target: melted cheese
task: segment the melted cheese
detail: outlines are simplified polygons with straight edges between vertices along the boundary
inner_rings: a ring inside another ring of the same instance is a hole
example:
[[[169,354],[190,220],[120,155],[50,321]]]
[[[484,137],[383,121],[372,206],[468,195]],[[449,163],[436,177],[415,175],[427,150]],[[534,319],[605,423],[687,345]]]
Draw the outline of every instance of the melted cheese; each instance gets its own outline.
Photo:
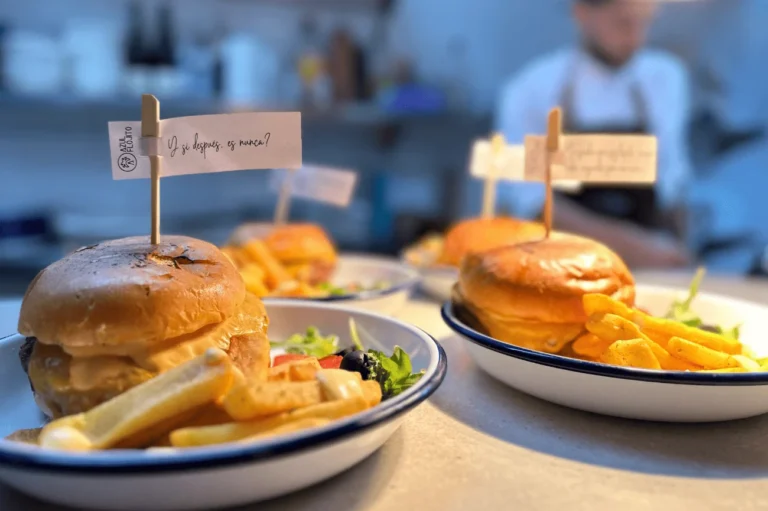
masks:
[[[218,324],[210,325],[190,334],[170,339],[157,346],[147,346],[139,343],[110,347],[63,347],[64,351],[73,357],[70,363],[70,382],[75,389],[86,390],[106,378],[118,377],[136,366],[154,373],[161,373],[203,354],[209,348],[217,348],[228,351],[231,337],[262,332],[266,333],[267,320],[261,301],[253,295],[248,294],[242,308],[236,315]]]

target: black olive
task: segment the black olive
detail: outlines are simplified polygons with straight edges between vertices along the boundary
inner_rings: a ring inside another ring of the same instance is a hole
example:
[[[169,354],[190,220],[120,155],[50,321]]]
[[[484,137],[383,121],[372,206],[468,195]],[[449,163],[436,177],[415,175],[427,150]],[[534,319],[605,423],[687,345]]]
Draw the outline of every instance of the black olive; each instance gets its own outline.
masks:
[[[334,355],[343,357],[352,352],[355,351],[355,347],[349,347],[340,350],[335,353]]]
[[[364,351],[356,350],[346,354],[342,360],[340,368],[345,370],[359,372],[363,380],[376,380],[381,369],[380,363],[377,358]]]
[[[704,325],[699,326],[699,329],[703,330],[708,332],[719,333],[719,329],[717,327],[709,325],[704,324]]]

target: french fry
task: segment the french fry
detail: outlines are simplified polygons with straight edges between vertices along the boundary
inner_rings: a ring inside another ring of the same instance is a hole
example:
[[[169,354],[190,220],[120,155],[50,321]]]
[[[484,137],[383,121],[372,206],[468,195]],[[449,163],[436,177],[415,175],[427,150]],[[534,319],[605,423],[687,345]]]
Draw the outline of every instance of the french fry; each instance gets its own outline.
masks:
[[[732,358],[735,359],[739,366],[749,372],[755,371],[753,372],[761,371],[761,367],[759,363],[748,356],[735,354],[737,355],[732,355]]]
[[[179,429],[171,433],[170,437],[172,445],[176,447],[190,447],[217,444],[235,441],[254,436],[299,421],[314,419],[334,420],[360,412],[368,408],[369,404],[364,397],[354,397],[349,399],[322,403],[301,408],[274,416],[258,420],[242,422],[235,422],[205,427],[190,427]]]
[[[285,382],[296,381],[314,381],[316,378],[316,372],[322,368],[317,359],[312,356],[307,358],[293,361],[269,368],[268,381],[281,381]]]
[[[266,273],[262,266],[258,263],[253,262],[249,262],[245,264],[240,268],[241,274],[246,273],[258,279],[263,281],[266,275]]]
[[[671,337],[679,337],[712,349],[730,354],[740,354],[742,350],[741,344],[737,341],[718,334],[693,327],[671,320],[657,318],[626,305],[606,295],[596,294],[588,294],[583,297],[583,304],[585,312],[589,317],[601,314],[613,314],[637,324],[647,336],[666,349],[666,344]]]
[[[223,424],[231,422],[232,418],[223,410],[215,404],[211,403],[202,407],[202,409],[196,410],[187,418],[169,430],[163,435],[149,443],[148,447],[172,447],[170,436],[171,433],[181,427],[188,428],[196,428]]]
[[[283,284],[272,292],[273,296],[286,297],[313,297],[322,296],[326,293],[312,286],[306,282],[298,281],[290,281]]]
[[[268,382],[251,382],[241,385],[234,386],[223,398],[222,405],[225,411],[234,419],[239,421],[250,420],[320,403],[324,401],[323,391],[319,382],[315,381],[303,382]]]
[[[611,344],[601,358],[603,362],[614,365],[629,367],[648,369],[660,370],[661,366],[656,358],[650,345],[651,341],[644,339],[633,339],[629,340],[620,340]]]
[[[221,250],[228,259],[238,268],[243,267],[247,262],[244,256],[241,248],[234,246],[226,246],[221,248]]]
[[[253,240],[243,246],[244,252],[250,260],[258,264],[264,271],[264,281],[270,289],[275,289],[285,282],[290,281],[291,277],[285,269],[273,255],[262,241],[258,240]]]
[[[697,328],[688,326],[672,320],[661,319],[646,315],[642,323],[639,324],[644,332],[648,332],[659,338],[665,338],[669,339],[676,337],[684,339],[712,350],[730,354],[742,354],[742,347],[740,342],[715,333],[710,332]]]
[[[638,326],[630,321],[620,316],[610,313],[604,314],[597,314],[590,316],[586,324],[586,329],[601,339],[611,342],[641,338],[645,337]]]
[[[282,364],[275,367],[271,367],[269,370],[267,380],[271,382],[290,382],[290,369],[289,364]]]
[[[644,334],[638,326],[625,318],[611,313],[592,315],[586,325],[587,329],[605,341],[613,342],[621,340],[642,339],[647,341],[662,369],[679,371],[694,370],[700,369],[701,367],[686,361],[673,357],[666,349]]]
[[[245,284],[247,291],[259,297],[263,297],[269,295],[269,290],[264,282],[263,277],[254,273],[241,270],[241,276]]]
[[[205,354],[157,376],[86,412],[55,420],[44,427],[39,440],[40,446],[66,450],[87,450],[108,448],[138,433],[214,401],[227,392],[233,379],[233,365],[226,353],[217,349],[209,349]]]
[[[382,398],[382,393],[380,384],[378,382],[370,380],[366,380],[361,383],[364,398],[369,408],[377,405],[381,402]]]
[[[305,263],[287,265],[286,269],[293,279],[300,282],[306,282],[310,280],[312,273],[312,265]]]
[[[275,436],[292,433],[303,430],[315,428],[324,426],[333,421],[328,419],[318,418],[309,418],[293,422],[277,428],[272,429],[250,437],[243,439],[242,442],[246,442],[267,437]]]
[[[714,350],[683,338],[673,337],[668,342],[669,353],[676,357],[698,365],[706,369],[740,368],[741,366],[737,360],[727,353]]]
[[[582,300],[585,312],[588,317],[605,314],[613,314],[636,323],[639,318],[643,313],[635,309],[631,308],[622,302],[614,299],[607,295],[601,294],[585,294]]]
[[[316,380],[318,371],[322,369],[317,359],[313,357],[288,364],[290,381],[298,382],[301,381],[311,381]]]
[[[572,348],[575,353],[582,356],[595,359],[599,358],[614,341],[610,340],[605,340],[599,337],[595,334],[591,332],[587,332],[578,337],[572,344]]]

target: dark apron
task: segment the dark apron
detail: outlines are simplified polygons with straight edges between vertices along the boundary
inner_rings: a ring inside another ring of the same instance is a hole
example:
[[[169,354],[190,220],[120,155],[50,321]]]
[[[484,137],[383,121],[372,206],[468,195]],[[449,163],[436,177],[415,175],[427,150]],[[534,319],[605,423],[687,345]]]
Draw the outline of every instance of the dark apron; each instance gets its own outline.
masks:
[[[643,227],[655,229],[661,227],[655,190],[652,185],[638,185],[602,186],[598,184],[583,184],[577,192],[557,192],[561,195],[594,213],[630,222]],[[588,126],[580,125],[573,115],[574,93],[574,82],[568,82],[563,91],[560,104],[563,111],[563,133],[568,134],[646,134],[650,132],[647,116],[647,105],[640,90],[634,85],[631,90],[636,122],[632,125],[614,125]]]

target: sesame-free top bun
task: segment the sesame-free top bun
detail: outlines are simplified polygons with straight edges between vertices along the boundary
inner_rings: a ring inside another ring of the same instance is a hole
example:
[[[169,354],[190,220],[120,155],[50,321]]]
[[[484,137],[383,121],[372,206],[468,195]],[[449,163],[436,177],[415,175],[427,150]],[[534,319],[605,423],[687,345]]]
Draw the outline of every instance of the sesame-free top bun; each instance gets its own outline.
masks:
[[[221,322],[235,314],[244,302],[246,292],[243,280],[235,267],[214,245],[193,238],[181,236],[163,236],[159,245],[152,246],[148,236],[119,239],[81,248],[41,271],[29,286],[21,307],[18,329],[24,336],[35,337],[43,343],[74,347],[109,346],[124,344],[152,344],[194,332],[208,325]]]
[[[296,264],[315,261],[335,262],[337,256],[335,247],[322,227],[314,224],[287,224],[274,228],[264,239],[267,246],[277,259],[286,264]]]
[[[442,253],[436,263],[440,264],[458,267],[465,255],[474,252],[482,252],[508,244],[521,243],[540,239],[544,237],[545,231],[543,224],[506,217],[495,217],[493,218],[474,218],[461,221],[449,229],[445,236]]]
[[[550,352],[557,352],[582,331],[587,318],[584,312],[582,300],[584,294],[595,293],[605,294],[633,306],[635,295],[634,279],[621,258],[607,247],[593,240],[568,234],[553,233],[549,239],[501,247],[481,253],[470,254],[463,260],[456,292],[457,298],[495,338],[510,343]]]

